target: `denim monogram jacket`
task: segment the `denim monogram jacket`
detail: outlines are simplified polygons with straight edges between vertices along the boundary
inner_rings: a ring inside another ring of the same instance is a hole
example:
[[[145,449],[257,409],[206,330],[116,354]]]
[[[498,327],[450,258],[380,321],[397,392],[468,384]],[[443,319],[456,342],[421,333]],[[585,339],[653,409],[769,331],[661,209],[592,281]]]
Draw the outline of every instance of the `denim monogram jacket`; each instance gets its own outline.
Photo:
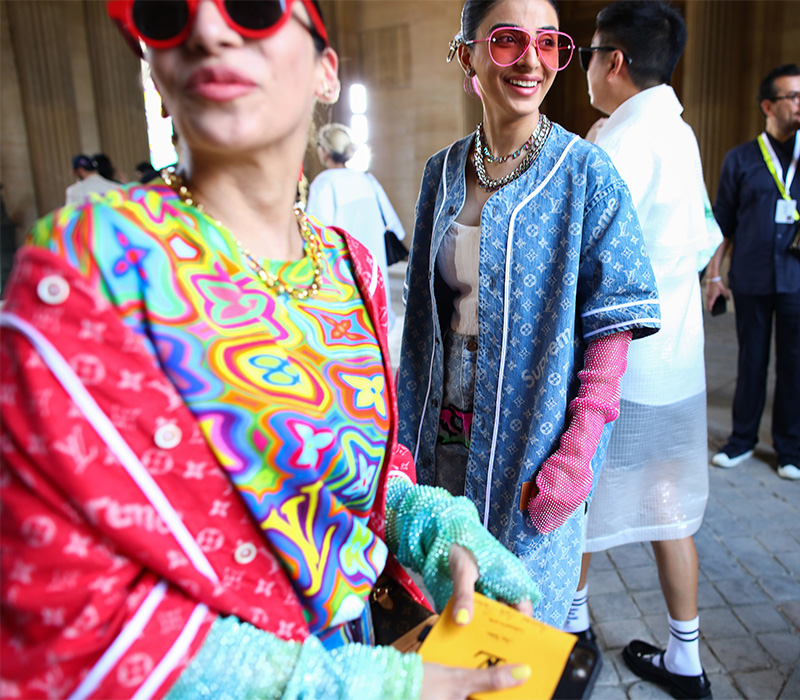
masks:
[[[568,572],[555,573],[558,578],[572,578],[582,545],[582,514],[546,536],[537,532],[519,498],[523,482],[534,479],[539,466],[556,450],[567,423],[567,406],[577,393],[587,343],[604,335],[630,330],[635,338],[655,333],[661,322],[654,277],[629,191],[607,156],[601,150],[554,124],[541,155],[527,172],[492,195],[482,209],[479,263],[478,343],[474,411],[465,493],[476,505],[485,525],[503,544],[523,558],[544,594],[543,605],[556,605],[541,577],[542,558],[566,557]],[[437,272],[436,258],[445,234],[462,209],[465,198],[465,169],[473,138],[470,134],[430,158],[423,174],[404,293],[406,313],[398,380],[400,441],[409,447],[415,458],[419,483],[433,483],[434,457],[443,382],[442,334],[451,321],[452,293]],[[598,475],[612,426],[607,426],[591,466]],[[556,623],[560,611],[536,616]]]

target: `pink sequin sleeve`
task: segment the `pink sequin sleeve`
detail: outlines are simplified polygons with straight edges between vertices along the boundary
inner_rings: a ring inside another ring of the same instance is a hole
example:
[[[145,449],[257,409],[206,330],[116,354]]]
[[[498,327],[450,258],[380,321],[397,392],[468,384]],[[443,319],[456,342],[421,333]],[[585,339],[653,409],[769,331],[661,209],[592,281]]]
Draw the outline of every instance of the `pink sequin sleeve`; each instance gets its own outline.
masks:
[[[593,476],[590,463],[599,443],[604,426],[619,416],[620,383],[627,365],[627,352],[633,334],[627,331],[603,337],[590,343],[584,356],[584,368],[578,374],[580,385],[577,397],[570,403],[568,424],[555,453],[544,462],[536,478],[538,493],[528,502],[528,509],[535,526],[539,532],[546,533],[560,527],[588,496],[591,489]]]

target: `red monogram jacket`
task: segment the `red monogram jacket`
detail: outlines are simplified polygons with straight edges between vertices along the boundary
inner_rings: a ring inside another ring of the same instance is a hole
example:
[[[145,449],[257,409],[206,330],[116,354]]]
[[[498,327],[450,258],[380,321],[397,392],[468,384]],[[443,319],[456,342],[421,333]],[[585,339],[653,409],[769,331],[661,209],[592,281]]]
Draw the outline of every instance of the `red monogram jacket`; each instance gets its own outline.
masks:
[[[248,511],[204,440],[197,423],[176,390],[132,331],[121,322],[116,312],[72,267],[46,250],[26,246],[19,252],[0,319],[0,378],[2,537],[1,697],[162,697],[198,650],[215,618],[232,615],[287,640],[302,640],[309,634],[298,599]],[[366,249],[344,233],[353,260],[356,282],[379,335],[387,376],[391,374],[387,347],[385,294],[377,266]],[[396,419],[391,429],[391,449],[369,526],[383,537],[386,477],[397,472],[416,479],[409,451],[397,444]],[[421,600],[422,596],[391,556],[389,569]],[[392,411],[397,416],[393,381],[388,381]]]

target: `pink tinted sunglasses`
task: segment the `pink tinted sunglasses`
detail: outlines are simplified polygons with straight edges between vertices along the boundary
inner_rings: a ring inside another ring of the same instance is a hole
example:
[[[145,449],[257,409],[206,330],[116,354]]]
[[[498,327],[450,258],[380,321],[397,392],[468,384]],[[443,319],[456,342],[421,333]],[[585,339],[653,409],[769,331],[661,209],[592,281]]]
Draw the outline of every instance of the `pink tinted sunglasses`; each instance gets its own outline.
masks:
[[[487,42],[490,59],[499,67],[505,67],[515,64],[524,56],[532,44],[541,61],[550,69],[560,71],[567,67],[575,49],[573,39],[567,34],[559,31],[546,29],[527,29],[519,27],[496,27],[486,39],[465,40],[458,38],[450,43],[450,53],[447,60],[450,61],[459,45],[470,45]]]

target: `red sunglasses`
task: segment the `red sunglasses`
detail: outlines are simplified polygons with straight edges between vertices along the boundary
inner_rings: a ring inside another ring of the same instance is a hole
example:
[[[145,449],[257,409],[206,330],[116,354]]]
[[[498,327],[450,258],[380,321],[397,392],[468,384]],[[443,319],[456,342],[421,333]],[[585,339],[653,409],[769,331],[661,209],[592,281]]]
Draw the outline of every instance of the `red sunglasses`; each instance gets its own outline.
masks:
[[[142,41],[152,48],[161,49],[173,48],[181,44],[189,34],[201,0],[107,0],[106,4],[109,17],[120,25],[127,34]],[[270,36],[279,30],[290,17],[293,0],[212,0],[228,25],[243,37],[250,39],[262,39]],[[309,30],[321,39],[325,47],[329,45],[327,33],[318,6],[314,0],[300,0],[308,11],[312,24]]]

